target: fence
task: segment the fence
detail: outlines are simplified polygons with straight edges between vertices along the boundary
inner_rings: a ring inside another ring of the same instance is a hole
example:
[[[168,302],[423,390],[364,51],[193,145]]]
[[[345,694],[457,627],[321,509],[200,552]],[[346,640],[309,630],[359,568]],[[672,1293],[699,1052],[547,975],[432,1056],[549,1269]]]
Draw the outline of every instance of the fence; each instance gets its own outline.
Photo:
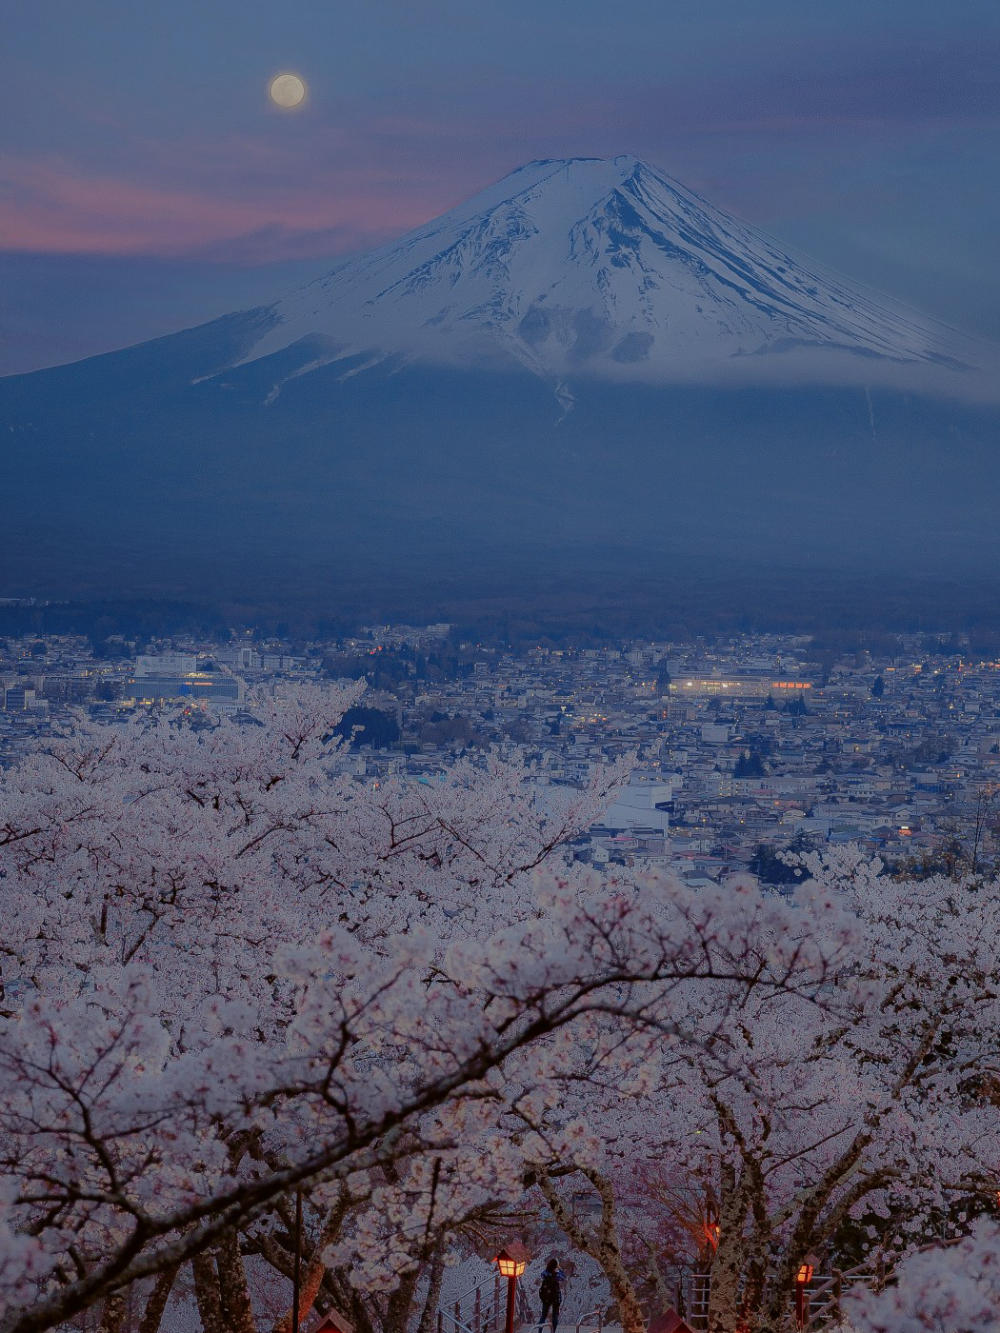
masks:
[[[503,1333],[506,1320],[506,1281],[497,1273],[492,1277],[471,1288],[448,1306],[440,1306],[437,1317],[437,1333]],[[876,1279],[865,1266],[843,1272],[835,1269],[829,1274],[814,1276],[806,1291],[803,1333],[811,1333],[840,1316],[841,1297],[855,1285],[871,1285]],[[679,1305],[689,1326],[700,1333],[707,1329],[711,1281],[711,1274],[687,1272],[678,1283]],[[560,1325],[560,1333],[593,1333],[604,1333],[604,1309],[595,1309],[581,1316],[573,1323]],[[522,1283],[518,1283],[516,1291],[515,1326],[538,1327]],[[789,1292],[789,1308],[794,1309],[795,1299],[794,1292]]]
[[[876,1280],[870,1271],[861,1267],[844,1272],[834,1269],[829,1275],[815,1275],[806,1289],[803,1330],[814,1330],[839,1317],[842,1297],[855,1285],[870,1286]],[[708,1327],[708,1313],[711,1288],[711,1276],[707,1273],[687,1273],[681,1283],[684,1317],[690,1327],[700,1333]],[[795,1301],[794,1292],[789,1292],[789,1306],[794,1309]]]
[[[471,1288],[448,1306],[439,1307],[437,1318],[437,1333],[501,1333],[506,1324],[506,1281],[498,1274]],[[603,1307],[589,1311],[570,1323],[560,1323],[560,1333],[604,1333],[605,1311]],[[522,1284],[518,1283],[515,1302],[515,1326],[541,1327],[534,1318],[530,1302]]]
[[[492,1279],[480,1283],[463,1294],[449,1306],[439,1307],[437,1319],[437,1333],[499,1333],[506,1323],[506,1283],[497,1272]],[[520,1282],[516,1288],[515,1311],[515,1324],[529,1324],[531,1320],[530,1306]]]

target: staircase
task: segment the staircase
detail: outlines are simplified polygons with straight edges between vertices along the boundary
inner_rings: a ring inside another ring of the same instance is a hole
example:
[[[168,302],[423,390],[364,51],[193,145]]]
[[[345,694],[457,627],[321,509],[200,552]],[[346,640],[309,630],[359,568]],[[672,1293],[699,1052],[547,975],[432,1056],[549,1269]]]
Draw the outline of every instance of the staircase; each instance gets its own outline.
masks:
[[[437,1333],[502,1333],[506,1323],[506,1282],[497,1272],[493,1277],[473,1286],[448,1305],[439,1307],[437,1315]],[[587,1312],[574,1321],[560,1320],[558,1333],[622,1333],[621,1325],[604,1323],[604,1309],[595,1309]],[[537,1320],[538,1311],[534,1309],[520,1281],[516,1289],[515,1306],[515,1330],[523,1330],[527,1333],[542,1333]]]
[[[500,1333],[506,1323],[506,1283],[497,1272],[494,1276],[469,1289],[448,1306],[439,1307],[437,1317],[437,1333]],[[516,1288],[515,1309],[515,1329],[531,1323],[532,1312],[521,1283]]]

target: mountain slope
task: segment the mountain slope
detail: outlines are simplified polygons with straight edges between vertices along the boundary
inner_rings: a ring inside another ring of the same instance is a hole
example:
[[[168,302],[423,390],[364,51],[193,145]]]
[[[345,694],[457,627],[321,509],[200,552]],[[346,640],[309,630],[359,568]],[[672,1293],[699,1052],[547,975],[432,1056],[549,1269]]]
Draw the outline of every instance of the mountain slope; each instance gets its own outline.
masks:
[[[497,366],[509,361],[551,378],[580,373],[660,382],[736,373],[739,358],[769,358],[850,381],[872,374],[871,360],[900,364],[953,364],[957,358],[943,333],[915,315],[892,310],[835,280],[806,271],[763,235],[709,205],[655,169],[631,157],[533,162],[429,224],[366,255],[346,260],[274,305],[276,326],[249,355],[258,358],[308,338],[304,369],[363,352],[371,359],[391,354],[435,362]],[[742,378],[761,378],[770,367],[742,367]]]
[[[1000,414],[994,405],[963,403],[940,387],[968,379],[950,363],[954,348],[935,329],[799,268],[770,243],[633,159],[532,164],[395,244],[341,263],[293,295],[160,340],[76,364],[0,381],[0,595],[149,594],[332,608],[349,595],[375,615],[394,589],[440,590],[435,619],[487,588],[527,598],[534,588],[572,589],[579,578],[602,579],[625,604],[643,580],[704,576],[708,570],[778,569],[778,585],[826,572],[876,573],[885,587],[912,573],[978,575],[1000,558]]]

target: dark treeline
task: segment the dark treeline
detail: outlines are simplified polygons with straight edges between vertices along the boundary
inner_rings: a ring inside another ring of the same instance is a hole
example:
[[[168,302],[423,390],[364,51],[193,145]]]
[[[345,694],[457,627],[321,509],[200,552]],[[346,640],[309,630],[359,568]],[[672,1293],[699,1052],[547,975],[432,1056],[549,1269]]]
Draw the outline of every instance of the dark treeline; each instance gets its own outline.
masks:
[[[221,642],[229,639],[230,633],[225,617],[219,609],[178,602],[134,599],[136,600],[58,601],[31,603],[9,602],[0,603],[0,637],[17,638],[32,635],[81,635],[96,643],[117,639],[130,642],[143,642],[153,638],[188,633]]]
[[[454,627],[447,653],[454,653],[461,641],[500,646],[602,647],[641,637],[682,643],[755,632],[810,635],[817,653],[832,658],[866,650],[876,657],[893,657],[899,633],[929,633],[924,652],[944,656],[965,653],[1000,658],[1000,583],[967,584],[947,581],[880,579],[876,571],[865,580],[791,572],[755,575],[737,584],[730,575],[711,576],[678,568],[669,579],[623,575],[619,581],[594,576],[533,586],[527,578],[511,578],[502,593],[494,586],[436,591],[418,583],[393,585],[375,579],[363,593],[357,586],[339,586],[320,594],[251,606],[219,600],[216,604],[134,598],[0,604],[0,638],[79,633],[96,644],[119,640],[132,644],[178,634],[192,634],[211,641],[225,641],[233,628],[295,643],[309,640],[336,643],[370,624],[447,622]]]
[[[882,576],[877,569],[856,576],[790,569],[733,571],[727,567],[699,568],[678,562],[672,569],[651,574],[624,568],[616,574],[585,572],[576,577],[513,569],[495,580],[470,574],[462,586],[440,591],[416,578],[392,583],[374,578],[363,590],[341,585],[335,626],[343,634],[359,624],[448,622],[456,627],[459,640],[493,644],[598,647],[640,637],[676,642],[746,633],[808,634],[836,655],[863,650],[891,657],[896,634],[932,632],[942,652],[959,651],[957,635],[967,636],[974,652],[1000,656],[1000,581],[967,582]],[[304,628],[318,623],[304,602],[297,618]]]

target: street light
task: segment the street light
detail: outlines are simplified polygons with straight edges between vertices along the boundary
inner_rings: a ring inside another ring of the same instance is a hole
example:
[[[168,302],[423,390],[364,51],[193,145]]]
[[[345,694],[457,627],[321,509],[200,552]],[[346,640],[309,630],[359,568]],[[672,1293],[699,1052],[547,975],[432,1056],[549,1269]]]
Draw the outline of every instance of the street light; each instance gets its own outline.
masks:
[[[302,1192],[301,1187],[296,1192],[295,1209],[294,1240],[293,1291],[292,1326],[291,1333],[299,1333],[300,1315],[302,1229]]]
[[[811,1253],[806,1255],[800,1264],[796,1274],[795,1289],[795,1304],[796,1322],[799,1329],[804,1329],[806,1321],[806,1288],[812,1280],[815,1271],[816,1257]]]
[[[518,1246],[514,1244],[509,1249],[503,1248],[495,1259],[501,1275],[508,1279],[508,1290],[506,1324],[506,1333],[514,1333],[516,1289],[517,1280],[525,1271],[527,1260],[526,1253]]]
[[[719,1214],[717,1208],[712,1202],[707,1202],[705,1212],[705,1235],[712,1252],[718,1249],[721,1231]]]

